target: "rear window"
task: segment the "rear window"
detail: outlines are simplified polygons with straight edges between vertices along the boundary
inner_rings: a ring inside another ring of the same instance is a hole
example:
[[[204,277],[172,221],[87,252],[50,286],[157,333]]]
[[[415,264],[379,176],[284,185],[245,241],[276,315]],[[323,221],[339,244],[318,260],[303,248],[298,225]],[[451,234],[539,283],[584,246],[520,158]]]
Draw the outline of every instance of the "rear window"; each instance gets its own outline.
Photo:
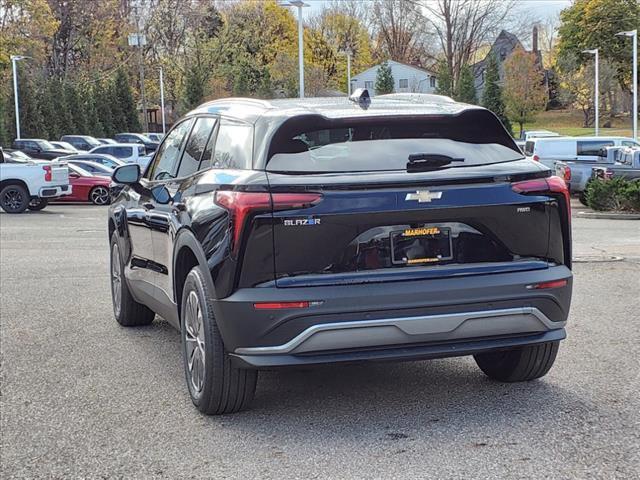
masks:
[[[283,125],[272,141],[267,167],[268,171],[316,173],[407,170],[409,155],[441,155],[456,159],[464,159],[448,165],[452,167],[471,166],[511,161],[523,158],[520,150],[493,115],[482,110],[454,117],[419,117],[411,120],[383,118],[363,120],[341,120],[331,123],[346,124],[327,128],[304,128],[306,122],[300,119],[291,119]]]

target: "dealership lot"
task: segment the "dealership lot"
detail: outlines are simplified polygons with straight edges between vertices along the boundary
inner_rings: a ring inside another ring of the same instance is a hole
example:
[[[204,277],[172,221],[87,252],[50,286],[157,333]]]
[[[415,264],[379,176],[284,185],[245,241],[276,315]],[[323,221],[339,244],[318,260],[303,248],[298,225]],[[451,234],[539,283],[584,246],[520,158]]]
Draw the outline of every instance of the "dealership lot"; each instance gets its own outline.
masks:
[[[203,417],[191,404],[184,384],[179,334],[160,319],[148,328],[122,329],[113,321],[109,287],[105,208],[51,205],[41,212],[21,215],[0,214],[1,465],[4,478],[22,477],[311,478],[639,478],[640,474],[640,239],[640,222],[574,218],[575,286],[567,340],[562,343],[556,364],[548,376],[533,383],[506,385],[489,381],[468,358],[394,364],[375,364],[263,372],[251,411],[223,417]],[[624,257],[616,262],[601,262],[608,257]]]

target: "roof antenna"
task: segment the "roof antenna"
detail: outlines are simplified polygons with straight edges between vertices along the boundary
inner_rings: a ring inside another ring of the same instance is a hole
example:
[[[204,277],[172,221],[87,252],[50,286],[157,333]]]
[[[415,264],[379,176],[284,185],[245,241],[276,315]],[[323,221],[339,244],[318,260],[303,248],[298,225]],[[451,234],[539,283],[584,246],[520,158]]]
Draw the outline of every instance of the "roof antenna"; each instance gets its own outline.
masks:
[[[371,99],[368,90],[365,88],[357,88],[349,98],[349,100],[353,102],[358,104],[362,109],[367,110],[371,103]]]

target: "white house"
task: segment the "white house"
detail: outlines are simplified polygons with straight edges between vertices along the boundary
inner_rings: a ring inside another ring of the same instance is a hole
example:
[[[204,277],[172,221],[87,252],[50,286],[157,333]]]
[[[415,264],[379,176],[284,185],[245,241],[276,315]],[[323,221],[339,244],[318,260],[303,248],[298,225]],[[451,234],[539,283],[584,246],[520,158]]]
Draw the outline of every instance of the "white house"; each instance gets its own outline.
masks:
[[[397,94],[399,92],[420,93],[434,93],[437,85],[435,73],[413,66],[390,60],[388,63],[391,69],[394,80],[394,90]],[[381,65],[376,65],[351,78],[351,90],[353,91],[358,88],[367,88],[370,94],[375,95],[375,83],[377,72]]]

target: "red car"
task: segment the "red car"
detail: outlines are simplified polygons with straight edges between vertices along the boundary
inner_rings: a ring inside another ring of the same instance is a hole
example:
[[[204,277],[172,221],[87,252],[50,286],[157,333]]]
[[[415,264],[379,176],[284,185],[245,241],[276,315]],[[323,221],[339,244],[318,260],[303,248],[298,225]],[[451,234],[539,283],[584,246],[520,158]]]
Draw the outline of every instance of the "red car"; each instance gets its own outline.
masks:
[[[56,199],[56,201],[86,202],[87,201],[97,205],[105,205],[110,203],[110,197],[109,186],[111,182],[111,178],[107,176],[102,176],[94,175],[75,165],[67,164],[69,171],[69,182],[72,187],[72,194]]]

